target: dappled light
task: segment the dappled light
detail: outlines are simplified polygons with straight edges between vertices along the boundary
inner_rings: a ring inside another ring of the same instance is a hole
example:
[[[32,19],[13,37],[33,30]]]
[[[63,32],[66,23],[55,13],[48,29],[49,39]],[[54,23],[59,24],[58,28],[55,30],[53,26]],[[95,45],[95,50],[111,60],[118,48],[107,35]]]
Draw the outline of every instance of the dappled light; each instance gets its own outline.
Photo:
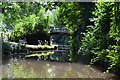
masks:
[[[0,30],[0,41],[2,45],[0,49],[2,57],[2,63],[0,66],[3,70],[0,76],[0,80],[2,76],[2,78],[61,78],[74,78],[103,79],[118,79],[120,74],[120,22],[119,24],[120,18],[120,2],[12,2],[8,1],[6,2],[0,2],[2,9],[2,13],[0,13],[0,20],[1,18],[0,25],[1,25]]]

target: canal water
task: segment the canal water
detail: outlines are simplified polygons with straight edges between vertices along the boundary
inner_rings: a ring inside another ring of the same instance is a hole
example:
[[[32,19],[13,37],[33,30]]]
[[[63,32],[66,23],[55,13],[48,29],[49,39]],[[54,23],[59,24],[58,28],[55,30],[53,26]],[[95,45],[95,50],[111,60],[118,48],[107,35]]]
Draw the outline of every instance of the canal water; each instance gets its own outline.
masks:
[[[81,62],[73,63],[61,61],[41,60],[32,59],[32,58],[30,59],[18,58],[7,56],[9,57],[3,57],[3,64],[1,65],[0,66],[2,69],[2,77],[5,78],[112,78],[117,77],[116,75],[109,73],[104,73],[100,70],[96,69],[98,68],[92,67]]]

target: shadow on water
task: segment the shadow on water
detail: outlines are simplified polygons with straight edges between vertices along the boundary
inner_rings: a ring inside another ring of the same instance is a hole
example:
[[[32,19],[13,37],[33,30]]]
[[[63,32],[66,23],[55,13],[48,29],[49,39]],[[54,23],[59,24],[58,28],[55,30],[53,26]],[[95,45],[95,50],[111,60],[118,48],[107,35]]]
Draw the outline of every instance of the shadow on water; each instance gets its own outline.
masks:
[[[44,61],[44,60],[26,59],[23,59],[19,57],[13,57],[8,55],[8,58],[6,55],[3,59],[3,65],[0,66],[1,68],[2,66],[2,73],[3,73],[2,77],[5,78],[116,78],[117,76],[113,74],[109,73],[104,73],[100,70],[96,69],[98,68],[92,67],[90,66],[81,62],[76,63],[64,62],[62,61],[61,63],[59,60],[61,60],[66,57],[65,56],[64,53],[63,54],[64,56],[60,56],[60,57],[58,61],[55,60],[58,59],[54,56],[59,56],[59,54],[55,54],[51,56],[54,59],[52,60],[48,60]]]

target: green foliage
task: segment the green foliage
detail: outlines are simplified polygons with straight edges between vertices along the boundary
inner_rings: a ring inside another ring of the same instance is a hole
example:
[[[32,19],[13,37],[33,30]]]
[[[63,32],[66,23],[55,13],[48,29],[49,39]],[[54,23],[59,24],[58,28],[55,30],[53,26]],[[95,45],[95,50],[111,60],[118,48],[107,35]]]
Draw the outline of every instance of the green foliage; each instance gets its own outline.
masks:
[[[4,23],[6,23],[10,29],[10,27],[14,28],[14,25],[18,22],[15,20],[24,19],[26,17],[27,17],[34,14],[35,15],[37,15],[41,17],[42,16],[44,15],[41,15],[42,6],[46,6],[42,3],[40,3],[34,2],[36,3],[32,2],[4,2],[2,3],[3,13],[5,17],[4,18]],[[43,12],[44,14],[44,11]]]
[[[112,3],[104,3],[100,2],[102,3],[97,3],[96,6],[97,7],[95,12],[92,13],[94,14],[96,18],[94,18],[90,19],[94,21],[94,26],[88,26],[87,29],[87,33],[84,33],[84,37],[85,36],[82,41],[82,45],[80,49],[82,50],[81,53],[83,50],[86,55],[89,54],[87,55],[92,54],[90,55],[94,54],[96,56],[93,56],[93,58],[97,56],[100,52],[102,49],[106,49],[107,48],[109,43],[108,40],[108,34],[110,29],[110,25],[111,19],[110,20],[111,15],[111,11],[110,13],[111,9]]]
[[[113,10],[113,13],[112,22],[113,20],[111,28],[109,32],[111,39],[112,37],[115,43],[113,44],[115,45],[109,45],[109,46],[108,50],[105,50],[109,52],[108,56],[110,59],[110,67],[108,67],[108,69],[113,71],[114,72],[118,74],[120,74],[119,70],[120,68],[120,22],[119,24],[120,17],[119,12],[120,14],[120,3],[114,3],[114,6],[112,12]]]
[[[66,24],[66,27],[69,29],[71,29],[69,30],[74,32],[78,29],[78,25],[82,24],[81,23],[80,21],[81,21],[80,17],[81,19],[80,10],[81,5],[78,4],[80,3],[76,3],[70,2],[68,3],[62,3],[60,6],[60,8],[59,12],[60,10],[59,15],[60,15],[59,18],[60,19],[59,22],[60,23]]]
[[[39,20],[39,16],[38,18],[37,16],[33,14],[33,15],[28,16],[30,17],[25,17],[24,19],[16,21],[19,23],[16,24],[14,29],[12,33],[11,32],[11,36],[18,37],[23,36],[28,34],[32,34],[33,31],[35,33],[37,31],[43,30],[43,28],[47,27],[45,26],[46,22],[44,22],[44,18],[40,19]]]
[[[90,18],[90,20],[94,22],[94,25],[90,26],[87,26],[87,30],[86,31],[88,32],[84,33],[83,32],[84,36],[82,41],[82,45],[79,50],[79,53],[83,54],[87,59],[89,56],[90,64],[94,64],[95,62],[99,62],[106,63],[107,72],[110,71],[114,72],[115,73],[120,74],[118,71],[120,68],[120,34],[119,36],[120,30],[120,23],[119,25],[120,16],[118,15],[120,12],[120,3],[101,2],[97,2],[96,5],[95,13],[94,11],[93,13],[95,17],[94,18]]]
[[[91,17],[91,13],[90,13],[94,7],[93,3],[84,3],[68,2],[66,3],[65,1],[64,3],[60,3],[59,5],[60,9],[59,7],[59,13],[58,20],[59,18],[58,22],[59,24],[63,24],[67,25],[65,26],[68,30],[69,28],[70,34],[70,39],[69,43],[70,41],[71,50],[69,56],[72,58],[69,60],[73,61],[77,61],[78,60],[77,56],[78,58],[78,54],[77,52],[81,44],[81,36],[82,38],[81,32],[84,32],[86,28],[87,25],[90,24],[89,21],[89,17]]]
[[[30,2],[3,2],[2,6],[3,10],[3,13],[4,17],[2,21],[4,22],[5,25],[6,23],[6,29],[12,30],[11,31],[11,39],[14,40],[21,37],[22,36],[24,36],[30,34],[34,34],[34,33],[39,31],[43,31],[47,30],[47,28],[53,23],[49,22],[52,20],[49,19],[51,15],[50,14],[49,12],[48,14],[48,10],[50,13],[50,11],[53,7],[54,9],[54,6],[52,7],[52,3],[46,3]]]
[[[0,15],[0,21],[1,19],[0,26],[0,33],[2,31],[6,31],[5,26],[2,21],[3,19],[4,21],[4,16],[1,12]]]

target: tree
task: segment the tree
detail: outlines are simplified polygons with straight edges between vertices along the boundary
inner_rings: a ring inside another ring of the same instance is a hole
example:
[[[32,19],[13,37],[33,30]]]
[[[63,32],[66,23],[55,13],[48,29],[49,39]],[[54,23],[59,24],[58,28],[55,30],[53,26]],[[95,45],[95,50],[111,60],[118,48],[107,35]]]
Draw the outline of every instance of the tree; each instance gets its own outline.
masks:
[[[67,26],[65,27],[70,30],[70,47],[71,45],[70,55],[71,59],[69,60],[73,61],[77,61],[78,59],[78,53],[77,53],[79,48],[81,44],[81,36],[82,38],[81,32],[85,32],[86,28],[87,25],[90,24],[91,24],[89,20],[90,17],[92,17],[91,12],[93,9],[94,11],[94,3],[84,3],[68,2],[69,3],[63,2],[65,3],[60,3],[59,6],[60,7],[59,12],[59,16],[58,20],[59,18],[58,22],[59,24],[63,24]]]
[[[119,26],[120,26],[118,22],[120,18],[118,14],[119,14],[119,11],[120,3],[115,3],[111,2],[113,3],[107,2],[97,2],[96,5],[95,13],[94,11],[93,13],[95,17],[91,18],[90,20],[94,22],[94,25],[91,25],[87,26],[87,32],[85,33],[83,33],[85,37],[83,37],[82,44],[82,46],[80,48],[79,53],[83,54],[85,56],[89,57],[90,63],[93,64],[95,63],[106,64],[104,65],[107,71],[117,72],[115,73],[119,74],[118,70],[120,66],[119,63],[120,65],[120,56],[119,51],[120,53],[120,46],[119,48],[120,44],[119,39],[120,38],[119,33]]]
[[[49,21],[49,16],[51,16],[47,13],[48,9],[52,9],[54,7],[50,7],[53,5],[50,3],[46,3],[30,2],[3,2],[2,9],[3,7],[4,20],[2,21],[6,24],[6,28],[10,30],[11,30],[12,34],[11,32],[11,39],[16,39],[29,34],[34,34],[36,32],[41,31],[45,31],[46,29],[47,28],[48,28],[50,24]]]

